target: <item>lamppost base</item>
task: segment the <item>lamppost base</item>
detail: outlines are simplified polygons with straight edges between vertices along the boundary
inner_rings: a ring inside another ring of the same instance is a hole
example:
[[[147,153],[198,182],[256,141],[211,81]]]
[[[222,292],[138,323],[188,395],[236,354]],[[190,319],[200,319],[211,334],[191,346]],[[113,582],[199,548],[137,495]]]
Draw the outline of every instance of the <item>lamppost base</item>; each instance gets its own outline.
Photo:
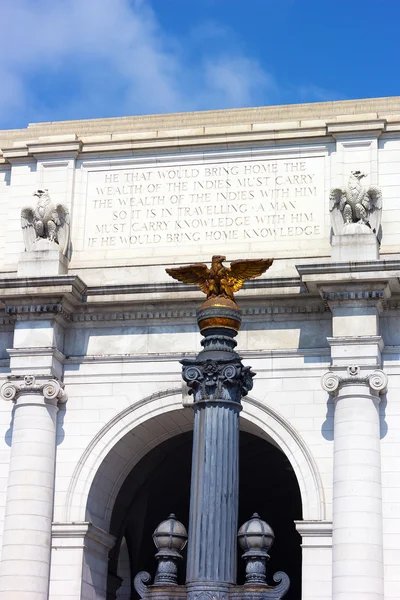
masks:
[[[266,584],[246,584],[242,586],[230,584],[207,582],[195,582],[184,585],[146,585],[150,580],[150,574],[146,572],[139,572],[134,579],[134,587],[141,599],[146,600],[281,600],[290,588],[290,580],[286,573],[282,572],[278,572],[274,574],[273,578],[277,585],[275,586],[270,586]]]

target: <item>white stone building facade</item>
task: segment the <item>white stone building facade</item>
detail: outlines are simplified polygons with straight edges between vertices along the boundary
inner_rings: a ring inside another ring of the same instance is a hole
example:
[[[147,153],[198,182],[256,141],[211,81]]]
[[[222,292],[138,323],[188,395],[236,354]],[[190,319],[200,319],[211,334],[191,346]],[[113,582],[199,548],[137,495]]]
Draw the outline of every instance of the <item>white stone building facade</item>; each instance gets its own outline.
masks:
[[[240,258],[274,257],[272,268],[236,295],[244,317],[237,350],[257,374],[251,394],[243,399],[242,428],[241,504],[245,521],[252,505],[274,528],[277,540],[271,551],[271,571],[285,569],[293,581],[288,600],[400,600],[400,205],[400,98],[379,99],[141,117],[31,124],[24,130],[0,131],[0,375],[4,397],[0,406],[0,522],[1,542],[0,598],[6,600],[81,600],[131,599],[134,573],[149,565],[155,552],[150,533],[172,510],[187,525],[189,455],[192,424],[191,398],[182,383],[180,359],[196,355],[201,348],[195,315],[203,296],[196,288],[171,281],[165,267],[209,260],[213,254],[225,254],[228,262]],[[375,245],[337,243],[332,232],[329,202],[330,189],[346,186],[351,171],[363,170],[366,186],[378,186],[382,193],[382,220]],[[26,252],[20,210],[36,204],[33,192],[47,189],[53,203],[66,206],[70,216],[70,242],[64,258],[49,244]]]

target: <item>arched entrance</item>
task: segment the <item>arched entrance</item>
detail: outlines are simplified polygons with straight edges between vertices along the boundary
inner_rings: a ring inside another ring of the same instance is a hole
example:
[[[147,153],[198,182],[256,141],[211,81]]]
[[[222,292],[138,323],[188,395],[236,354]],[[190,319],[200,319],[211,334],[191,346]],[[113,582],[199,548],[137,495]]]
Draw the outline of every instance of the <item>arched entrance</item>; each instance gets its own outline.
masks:
[[[181,389],[171,389],[143,399],[125,409],[111,420],[95,437],[87,448],[76,467],[69,486],[62,520],[69,524],[90,522],[96,529],[93,535],[98,538],[101,532],[116,531],[118,539],[114,552],[114,575],[118,568],[116,561],[120,541],[124,549],[118,560],[127,573],[134,557],[127,558],[131,542],[121,535],[122,527],[117,527],[114,517],[117,498],[119,503],[121,514],[126,516],[133,497],[132,491],[125,483],[132,471],[143,459],[154,460],[163,443],[171,440],[170,452],[174,449],[177,441],[187,444],[185,454],[189,469],[191,450],[189,439],[179,436],[192,431],[193,411],[182,406]],[[301,498],[301,509],[295,510],[291,521],[302,513],[304,522],[323,522],[325,518],[325,503],[321,479],[314,460],[304,441],[290,424],[271,408],[256,399],[246,397],[243,401],[243,410],[241,414],[241,430],[250,434],[262,447],[249,442],[248,457],[254,453],[253,463],[258,475],[251,480],[270,482],[273,473],[291,469],[295,475]],[[250,502],[241,501],[241,521],[247,520],[253,511],[259,511],[275,527],[277,539],[273,552],[274,562],[280,557],[279,545],[285,544],[286,534],[280,531],[280,519],[271,519],[272,509],[265,500],[266,515],[257,500],[257,489],[249,489],[245,496]],[[97,560],[95,577],[87,569],[88,581],[82,580],[82,586],[95,589],[98,596],[104,598],[107,578],[107,560]],[[158,521],[163,519],[171,509],[167,507],[148,527],[149,536],[143,535],[144,544],[148,544],[148,554],[153,556],[151,533]],[[276,464],[271,457],[257,458],[258,453],[267,451],[281,454],[285,462],[285,469],[275,469],[270,466]],[[185,522],[184,511],[175,497],[172,509]],[[271,564],[270,571],[286,568],[292,577],[291,568],[284,564]],[[272,482],[268,489],[277,491],[282,485],[278,482]],[[242,477],[243,486],[250,469],[245,469],[246,473]],[[147,473],[151,475],[155,471],[147,468]],[[120,580],[115,577],[115,587]],[[145,467],[141,476],[145,478]],[[247,440],[242,436],[243,444]],[[293,527],[292,521],[288,527]]]
[[[116,581],[122,585],[116,596],[122,600],[131,600],[130,588],[132,576],[142,569],[154,574],[156,566],[154,557],[155,549],[152,540],[152,534],[156,526],[173,511],[186,526],[188,522],[192,440],[192,432],[188,431],[169,439],[152,450],[134,467],[122,486],[116,500],[111,519],[110,533],[118,539],[110,554],[108,592],[111,600]],[[269,571],[270,575],[279,570],[283,570],[290,574],[292,585],[287,600],[299,600],[301,596],[301,556],[300,537],[295,529],[294,521],[301,518],[301,496],[295,475],[287,458],[278,448],[252,433],[242,431],[240,438],[240,469],[239,524],[247,521],[255,510],[271,524],[275,532],[276,540],[271,552]],[[243,583],[244,575],[243,562],[238,558],[238,582]],[[127,551],[129,558],[129,570],[120,558]],[[180,571],[182,583],[184,582],[185,568],[184,563]]]

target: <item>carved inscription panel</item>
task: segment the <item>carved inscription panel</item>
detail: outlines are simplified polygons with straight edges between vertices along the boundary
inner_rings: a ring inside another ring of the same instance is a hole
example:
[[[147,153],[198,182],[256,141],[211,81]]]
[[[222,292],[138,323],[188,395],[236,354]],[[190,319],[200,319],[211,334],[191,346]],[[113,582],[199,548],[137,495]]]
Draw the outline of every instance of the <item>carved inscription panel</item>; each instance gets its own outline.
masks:
[[[228,243],[240,245],[240,243],[286,241],[296,244],[296,240],[322,237],[324,217],[324,157],[311,157],[293,160],[276,159],[176,165],[89,171],[87,189],[84,249],[125,249],[140,248],[153,253],[166,246],[175,247]]]

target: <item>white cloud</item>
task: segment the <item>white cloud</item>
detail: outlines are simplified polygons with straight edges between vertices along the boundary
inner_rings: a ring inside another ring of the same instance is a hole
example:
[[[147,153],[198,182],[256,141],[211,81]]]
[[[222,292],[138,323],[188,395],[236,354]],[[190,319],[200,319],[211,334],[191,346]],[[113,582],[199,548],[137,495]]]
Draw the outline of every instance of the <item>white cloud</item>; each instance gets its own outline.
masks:
[[[162,30],[149,0],[25,0],[15,0],[2,4],[2,52],[0,56],[0,119],[6,125],[16,123],[23,127],[25,121],[79,118],[115,115],[233,107],[269,103],[276,92],[276,85],[271,77],[255,59],[247,56],[241,51],[226,47],[227,39],[224,28],[216,24],[208,26],[214,41],[223,40],[222,48],[216,44],[198,44],[200,28],[193,35],[196,52],[186,50],[187,40],[175,39]],[[14,116],[17,110],[19,119]]]

